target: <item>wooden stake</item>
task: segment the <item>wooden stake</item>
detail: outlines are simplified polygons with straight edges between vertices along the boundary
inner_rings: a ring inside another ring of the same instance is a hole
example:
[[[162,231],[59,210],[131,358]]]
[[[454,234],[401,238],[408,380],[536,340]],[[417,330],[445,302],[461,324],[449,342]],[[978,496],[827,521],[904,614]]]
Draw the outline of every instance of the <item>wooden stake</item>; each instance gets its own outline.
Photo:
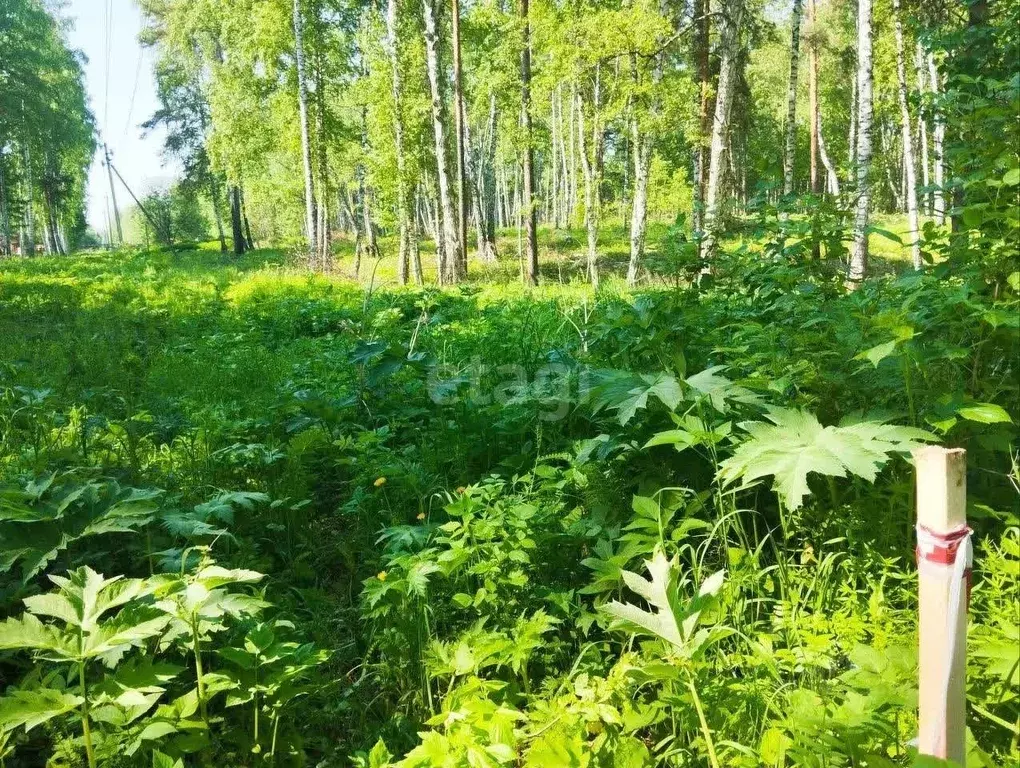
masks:
[[[954,575],[962,573],[944,547],[938,547],[932,554],[930,538],[940,542],[966,528],[966,450],[927,446],[914,452],[917,489],[917,515],[919,530],[919,728],[918,750],[921,754],[952,760],[961,766],[965,765],[965,697],[967,602],[966,582],[953,589]],[[964,537],[955,551],[956,558],[965,558],[969,543]],[[955,610],[956,619],[952,627],[948,625]],[[925,534],[921,527],[935,536]]]

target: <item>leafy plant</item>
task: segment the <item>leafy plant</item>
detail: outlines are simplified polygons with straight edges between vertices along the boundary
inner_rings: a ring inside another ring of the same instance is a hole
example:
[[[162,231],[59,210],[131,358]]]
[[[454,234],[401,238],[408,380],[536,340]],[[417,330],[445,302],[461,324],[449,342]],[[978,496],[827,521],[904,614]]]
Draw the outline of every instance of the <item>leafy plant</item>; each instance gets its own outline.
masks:
[[[21,726],[30,729],[53,718],[73,712],[81,728],[85,754],[90,768],[97,766],[93,730],[105,709],[116,708],[127,710],[124,722],[129,723],[149,709],[165,690],[155,685],[148,690],[124,686],[116,696],[108,694],[95,695],[96,683],[88,678],[98,663],[107,669],[115,669],[132,649],[140,648],[144,641],[162,632],[170,619],[152,608],[141,604],[138,599],[152,591],[152,587],[142,580],[117,577],[107,579],[86,566],[69,573],[67,577],[49,576],[57,590],[24,599],[27,612],[21,618],[9,618],[0,625],[0,650],[30,651],[36,659],[67,667],[69,679],[67,689],[43,688],[16,691],[0,705],[0,728],[7,730]]]
[[[813,414],[789,409],[773,408],[766,414],[771,424],[760,422],[743,422],[738,425],[751,437],[739,444],[733,454],[720,465],[720,479],[728,485],[742,480],[744,487],[765,476],[774,476],[774,488],[785,508],[791,511],[798,509],[810,491],[807,480],[810,472],[832,477],[856,476],[874,482],[880,469],[893,454],[906,454],[934,436],[920,429],[864,421],[823,427]]]

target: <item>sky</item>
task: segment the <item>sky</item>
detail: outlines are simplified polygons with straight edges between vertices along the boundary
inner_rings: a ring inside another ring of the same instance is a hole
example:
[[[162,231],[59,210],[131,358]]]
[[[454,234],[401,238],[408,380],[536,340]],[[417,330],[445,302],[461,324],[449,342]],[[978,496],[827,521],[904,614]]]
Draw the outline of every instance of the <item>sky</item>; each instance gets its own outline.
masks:
[[[164,133],[161,129],[143,137],[140,126],[158,107],[153,70],[153,52],[139,45],[138,38],[142,23],[140,11],[133,0],[70,0],[61,13],[74,24],[68,35],[71,46],[83,52],[88,60],[85,67],[86,85],[102,142],[109,144],[114,166],[138,197],[174,178],[178,169],[175,163],[165,167],[161,151]],[[88,221],[97,232],[107,231],[107,204],[110,195],[109,182],[100,149],[93,160],[88,183]],[[132,203],[125,189],[114,177],[116,202],[122,214]],[[107,35],[107,2],[113,10],[109,17],[111,34]],[[106,53],[109,39],[109,65]]]

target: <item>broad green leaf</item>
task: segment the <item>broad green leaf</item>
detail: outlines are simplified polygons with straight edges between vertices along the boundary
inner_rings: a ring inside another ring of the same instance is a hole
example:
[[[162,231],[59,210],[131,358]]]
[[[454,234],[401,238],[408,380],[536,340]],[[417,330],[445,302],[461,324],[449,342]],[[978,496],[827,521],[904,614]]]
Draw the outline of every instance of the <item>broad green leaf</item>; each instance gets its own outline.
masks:
[[[80,696],[53,689],[38,689],[36,690],[18,690],[5,697],[0,699],[0,730],[12,730],[23,725],[27,731],[40,724],[74,709],[81,705],[84,699]]]
[[[697,393],[707,398],[714,408],[721,413],[726,412],[728,401],[750,404],[760,401],[756,394],[745,388],[737,385],[719,373],[727,368],[719,364],[704,370],[685,379],[685,384]]]
[[[624,426],[635,416],[638,410],[647,408],[649,397],[653,396],[673,411],[684,397],[680,383],[675,377],[668,373],[648,374],[638,374],[616,371],[609,371],[600,373],[601,380],[594,388],[591,395],[596,413],[606,408],[616,411],[619,423]]]
[[[60,658],[71,659],[76,657],[78,650],[77,644],[72,637],[66,636],[55,627],[43,624],[37,617],[31,614],[25,614],[20,618],[9,618],[0,624],[0,650],[29,650],[55,654]]]
[[[882,360],[894,353],[899,342],[895,339],[878,345],[858,354],[854,359],[865,359],[872,363],[873,367],[877,367]]]
[[[745,422],[739,426],[750,435],[720,467],[719,479],[727,485],[741,480],[745,485],[766,476],[774,476],[774,488],[787,509],[794,510],[800,507],[809,491],[807,475],[813,473],[836,477],[845,477],[850,474],[872,481],[891,455],[908,453],[925,441],[934,441],[934,436],[924,430],[871,422],[863,422],[846,426],[822,426],[813,415],[805,411],[774,408],[766,416],[773,423]]]
[[[1006,411],[999,405],[992,403],[975,403],[958,409],[957,413],[964,418],[970,421],[987,424],[998,423],[1012,423],[1012,419]]]
[[[683,643],[678,623],[669,594],[671,589],[675,589],[675,581],[671,578],[673,566],[661,550],[657,549],[651,560],[646,561],[645,565],[651,578],[646,579],[635,573],[626,570],[622,572],[623,581],[630,589],[641,597],[652,607],[653,611],[647,611],[631,604],[626,604],[615,600],[602,607],[608,614],[621,621],[639,628],[652,635],[660,638],[679,648]]]
[[[183,768],[183,761],[179,759],[175,762],[172,758],[154,749],[152,757],[152,768]]]
[[[205,566],[197,575],[195,579],[211,590],[228,584],[239,583],[249,583],[258,582],[263,578],[263,574],[255,571],[242,569],[228,569],[215,565]]]
[[[585,744],[578,733],[558,727],[542,733],[530,746],[525,756],[524,768],[548,768],[552,766],[559,768],[589,768],[591,761],[590,751],[585,749]]]
[[[76,626],[80,624],[81,618],[74,604],[66,595],[58,593],[46,593],[25,598],[23,601],[28,611],[35,616],[45,616],[59,619],[70,626]]]

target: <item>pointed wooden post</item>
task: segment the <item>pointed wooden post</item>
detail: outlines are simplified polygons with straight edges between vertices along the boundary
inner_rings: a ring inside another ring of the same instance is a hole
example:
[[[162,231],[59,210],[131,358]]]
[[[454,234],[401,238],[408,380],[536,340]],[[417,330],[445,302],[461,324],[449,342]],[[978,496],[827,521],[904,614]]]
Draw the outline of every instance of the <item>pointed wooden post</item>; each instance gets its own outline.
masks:
[[[966,450],[927,446],[914,452],[916,475],[919,594],[919,730],[918,747],[920,754],[952,760],[961,766],[965,765],[966,649],[968,586],[971,554],[970,531],[966,524]]]

